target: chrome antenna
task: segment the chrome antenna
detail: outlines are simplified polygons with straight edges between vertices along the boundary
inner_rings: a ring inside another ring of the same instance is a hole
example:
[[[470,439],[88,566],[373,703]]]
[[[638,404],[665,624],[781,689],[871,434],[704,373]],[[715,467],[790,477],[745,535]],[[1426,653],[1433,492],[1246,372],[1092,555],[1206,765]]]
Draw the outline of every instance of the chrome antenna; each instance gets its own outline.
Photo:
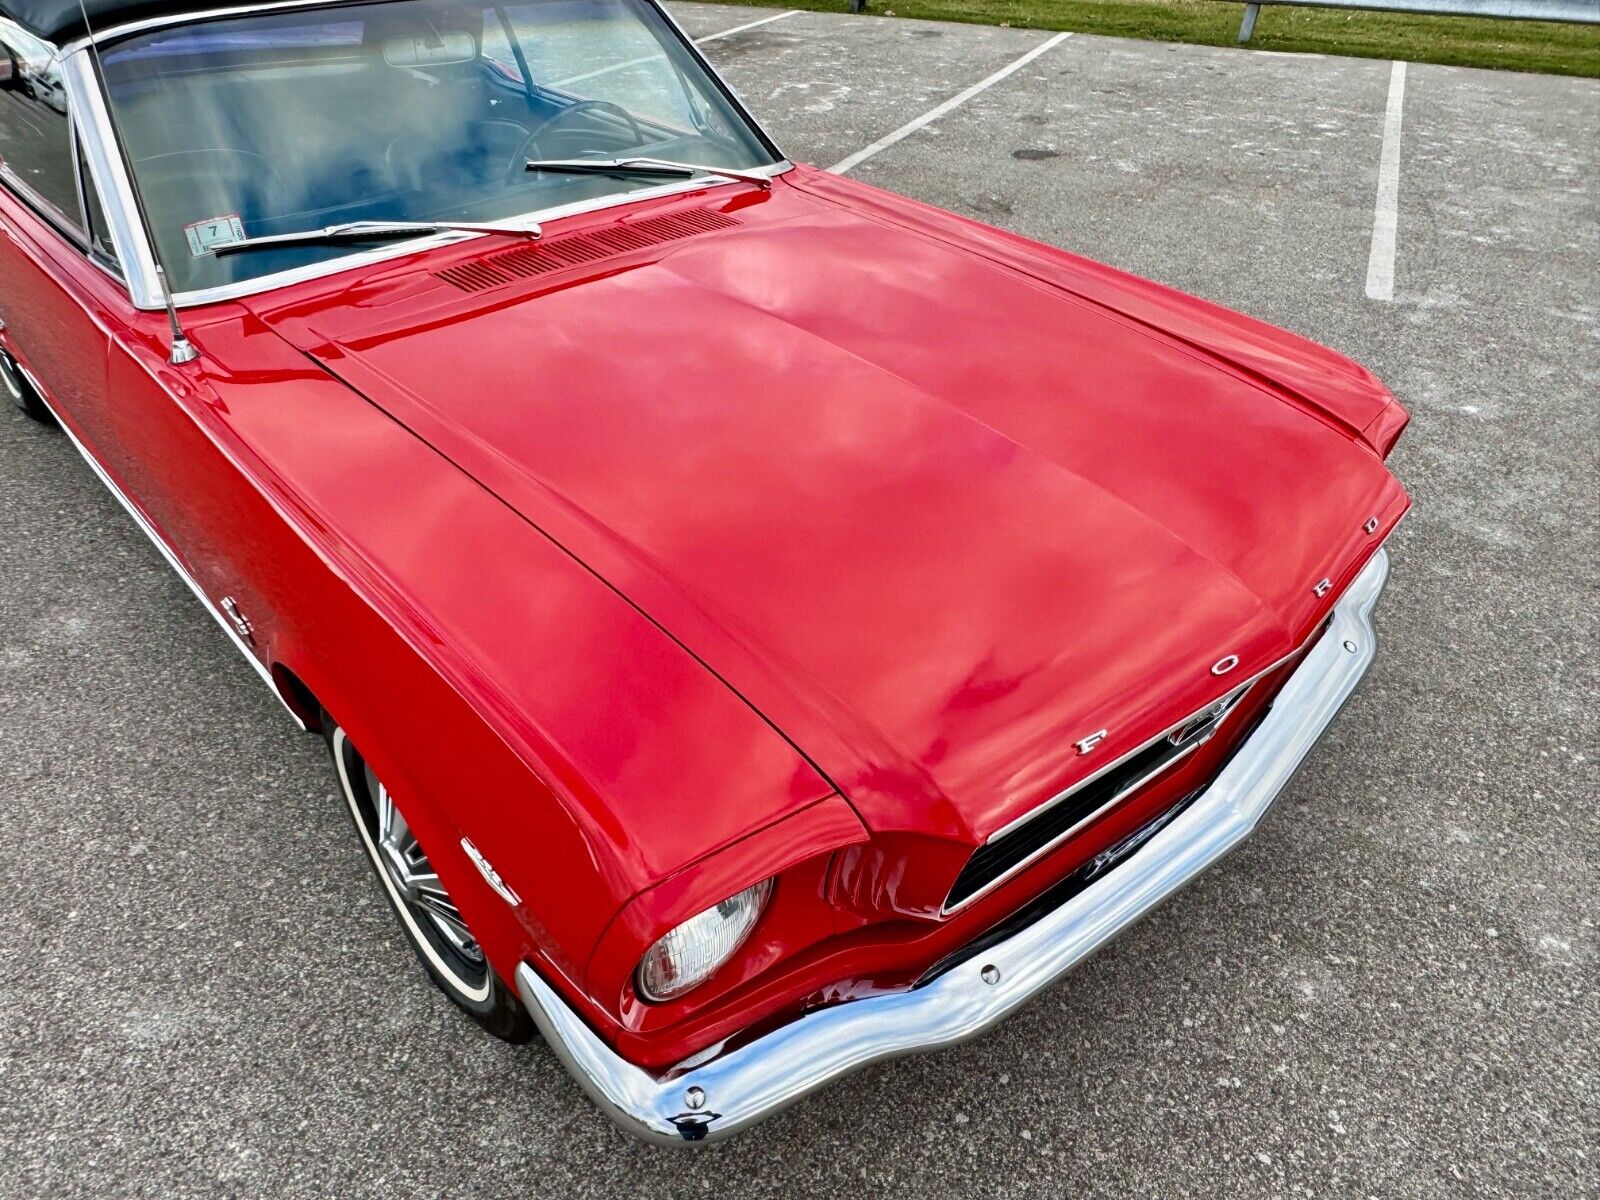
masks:
[[[97,81],[102,90],[107,118],[116,150],[122,161],[132,195],[154,264],[154,270],[171,331],[169,363],[179,366],[194,362],[200,354],[184,333],[160,258],[156,240],[122,136],[108,88],[96,37],[91,25],[84,0],[77,0],[83,22]]]
[[[195,361],[199,356],[198,351],[187,338],[181,326],[176,308],[168,286],[164,269],[157,263],[154,269],[166,310],[171,332],[171,340],[169,362],[174,365],[182,365]]]

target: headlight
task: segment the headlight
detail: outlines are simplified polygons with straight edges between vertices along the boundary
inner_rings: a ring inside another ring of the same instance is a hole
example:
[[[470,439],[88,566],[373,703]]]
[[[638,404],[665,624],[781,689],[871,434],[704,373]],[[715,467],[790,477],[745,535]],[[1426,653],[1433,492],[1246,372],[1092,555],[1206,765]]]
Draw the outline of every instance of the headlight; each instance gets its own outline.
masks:
[[[681,995],[704,982],[731,957],[753,929],[772,892],[773,882],[770,878],[727,899],[682,923],[655,943],[643,957],[636,972],[636,987],[645,1000],[664,1001]]]

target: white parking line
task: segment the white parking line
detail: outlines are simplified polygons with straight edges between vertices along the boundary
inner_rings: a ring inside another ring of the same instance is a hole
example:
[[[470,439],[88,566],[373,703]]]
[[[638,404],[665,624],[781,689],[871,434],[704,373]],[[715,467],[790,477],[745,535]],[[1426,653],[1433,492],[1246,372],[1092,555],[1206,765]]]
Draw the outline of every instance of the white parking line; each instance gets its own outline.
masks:
[[[663,55],[646,55],[553,82],[550,86],[561,87],[650,62],[663,61]],[[788,10],[696,39],[693,43],[700,45],[724,38],[798,14],[801,10]]]
[[[1070,31],[1055,35],[993,74],[884,137],[829,167],[830,172],[842,174],[942,117],[1008,76],[1071,36]]]
[[[1392,64],[1379,169],[1378,186],[1365,294],[1370,298],[1387,302],[1393,299],[1396,245],[1400,145],[1406,71],[1406,62],[1397,61]]]
[[[697,39],[695,44],[701,44],[727,37],[792,16],[797,15],[801,10],[789,10]]]

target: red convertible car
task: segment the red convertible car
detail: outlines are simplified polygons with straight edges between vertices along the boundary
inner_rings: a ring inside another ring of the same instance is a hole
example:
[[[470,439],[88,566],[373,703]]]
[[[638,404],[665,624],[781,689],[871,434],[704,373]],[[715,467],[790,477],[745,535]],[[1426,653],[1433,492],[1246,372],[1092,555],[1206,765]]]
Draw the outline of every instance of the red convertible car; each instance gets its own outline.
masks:
[[[661,1143],[705,1143],[739,1130],[865,1063],[964,1040],[1000,1020],[1248,836],[1369,666],[1389,536],[1409,502],[1384,463],[1407,414],[1366,370],[1299,337],[1109,268],[787,160],[654,0],[300,0],[209,9],[185,0],[0,0],[0,383],[26,414],[57,423],[300,724],[325,738],[361,843],[424,969],[455,1003],[500,1038],[542,1036],[586,1091],[625,1128]]]

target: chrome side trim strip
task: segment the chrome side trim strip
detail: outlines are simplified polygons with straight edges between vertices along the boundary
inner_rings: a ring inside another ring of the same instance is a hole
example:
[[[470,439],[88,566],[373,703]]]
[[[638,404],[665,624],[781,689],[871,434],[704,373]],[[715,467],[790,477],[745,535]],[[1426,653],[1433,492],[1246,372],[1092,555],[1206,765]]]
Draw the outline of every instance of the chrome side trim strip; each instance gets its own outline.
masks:
[[[742,1130],[839,1078],[876,1061],[960,1043],[985,1032],[1248,838],[1364,675],[1374,657],[1376,638],[1371,615],[1388,577],[1388,555],[1380,548],[1337,604],[1328,628],[1288,680],[1262,723],[1196,801],[1127,860],[1048,915],[920,988],[856,1000],[808,1014],[764,1036],[663,1080],[614,1053],[526,962],[517,971],[518,991],[549,1045],[593,1100],[626,1131],[663,1146],[704,1145]]]
[[[56,420],[59,427],[96,476],[160,553],[170,567],[196,597],[263,681],[302,731],[306,731],[308,727],[283,696],[267,667],[252,653],[221,611],[215,606],[145,516],[115,482],[75,434],[44,390],[35,384],[36,389]]]

